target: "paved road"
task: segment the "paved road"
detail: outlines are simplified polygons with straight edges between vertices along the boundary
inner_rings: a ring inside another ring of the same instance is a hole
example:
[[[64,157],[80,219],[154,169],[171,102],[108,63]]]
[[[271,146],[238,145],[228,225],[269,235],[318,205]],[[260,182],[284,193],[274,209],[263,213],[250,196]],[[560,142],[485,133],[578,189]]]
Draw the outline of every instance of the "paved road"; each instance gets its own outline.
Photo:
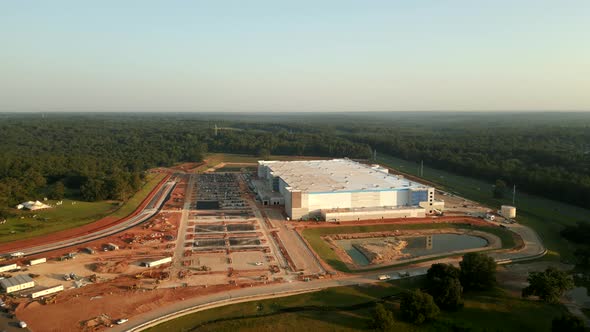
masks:
[[[502,224],[508,229],[519,235],[524,240],[524,247],[518,250],[514,251],[491,253],[490,256],[494,258],[499,264],[506,264],[523,260],[527,260],[542,257],[547,251],[537,233],[532,229],[524,225],[518,224],[514,224],[506,225]],[[501,224],[497,223],[495,224],[499,225]]]
[[[378,276],[386,272],[381,271],[362,274],[339,279],[320,279],[307,282],[298,282],[275,284],[264,286],[238,289],[191,299],[175,303],[165,307],[137,316],[130,318],[129,322],[122,326],[116,326],[110,331],[140,331],[153,325],[145,323],[157,320],[157,324],[177,317],[171,317],[165,320],[157,319],[168,315],[172,315],[176,313],[181,312],[179,316],[208,309],[219,306],[276,297],[293,295],[294,293],[320,290],[325,288],[374,283],[378,282]],[[424,275],[429,267],[425,266],[405,270],[412,276]],[[390,272],[393,279],[399,279],[397,273]],[[194,310],[186,311],[189,308],[194,308]]]
[[[174,254],[173,267],[172,271],[172,275],[176,275],[182,267],[182,259],[184,254],[189,213],[190,211],[190,206],[194,198],[192,195],[195,184],[195,175],[188,175],[189,179],[185,191],[185,203],[182,210],[181,214],[181,218],[179,223],[175,249]]]
[[[278,231],[278,236],[286,248],[288,248],[288,252],[294,264],[297,268],[302,270],[307,274],[320,274],[327,273],[310,249],[299,235],[284,219],[281,213],[275,209],[267,208],[265,211],[267,215],[272,221],[273,225],[275,225]]]
[[[147,220],[157,213],[174,187],[176,183],[172,181],[168,181],[159,190],[158,192],[140,213],[118,224],[108,228],[71,239],[47,244],[34,247],[20,249],[19,251],[24,253],[24,256],[32,255],[58,249],[66,248],[95,240],[118,233],[135,226]],[[10,254],[8,253],[2,253],[1,255]]]
[[[313,291],[325,288],[373,283],[378,282],[378,275],[387,274],[394,279],[399,279],[401,274],[408,273],[412,277],[425,274],[432,263],[445,263],[457,265],[460,259],[452,258],[446,258],[418,264],[408,267],[401,267],[375,272],[369,272],[357,274],[337,279],[320,279],[307,282],[293,282],[241,289],[194,298],[172,304],[168,306],[130,318],[129,322],[123,326],[116,326],[112,331],[140,331],[147,328],[184,315],[220,306],[275,297],[288,296],[296,292]],[[535,231],[523,225],[513,224],[508,227],[523,238],[525,245],[520,250],[499,252],[492,255],[500,263],[508,263],[513,260],[520,261],[527,259],[534,259],[543,255],[547,251]]]

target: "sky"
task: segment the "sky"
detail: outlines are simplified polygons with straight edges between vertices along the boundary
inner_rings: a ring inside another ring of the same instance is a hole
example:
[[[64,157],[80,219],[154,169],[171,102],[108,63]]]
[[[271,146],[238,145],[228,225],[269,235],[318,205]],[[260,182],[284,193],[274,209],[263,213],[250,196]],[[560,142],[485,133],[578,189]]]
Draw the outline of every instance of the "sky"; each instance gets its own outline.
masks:
[[[364,0],[264,1],[260,0],[160,1],[141,0],[51,1],[0,1],[0,111],[93,111],[167,111],[182,112],[215,111],[308,111],[497,111],[590,111],[590,1],[504,0],[438,0],[394,1]]]

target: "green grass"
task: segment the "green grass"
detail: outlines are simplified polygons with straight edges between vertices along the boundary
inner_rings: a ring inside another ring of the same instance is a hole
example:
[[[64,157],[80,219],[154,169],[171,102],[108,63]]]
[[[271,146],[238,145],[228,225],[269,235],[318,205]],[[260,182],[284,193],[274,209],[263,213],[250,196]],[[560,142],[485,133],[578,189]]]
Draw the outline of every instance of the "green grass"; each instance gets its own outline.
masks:
[[[458,327],[470,328],[474,331],[549,331],[552,319],[562,314],[565,309],[559,305],[550,305],[514,297],[500,289],[489,292],[466,295],[464,308],[454,312],[443,312],[435,321],[419,326],[408,324],[399,317],[399,305],[397,300],[385,297],[399,294],[406,289],[420,287],[424,279],[414,278],[361,287],[357,286],[332,288],[318,292],[298,295],[282,298],[236,304],[213,309],[189,315],[159,325],[147,331],[267,331],[271,332],[290,331],[352,331],[367,330],[371,312],[375,302],[385,298],[384,304],[395,312],[396,324],[396,331],[452,331]],[[305,307],[304,311],[288,312],[294,308],[301,309]]]
[[[502,248],[513,248],[516,244],[511,232],[500,228],[475,226],[469,226],[465,224],[438,223],[436,224],[414,224],[406,225],[388,224],[376,225],[358,226],[328,227],[312,228],[303,230],[302,234],[318,255],[327,263],[337,270],[345,272],[363,272],[384,269],[394,266],[401,266],[418,262],[432,260],[433,258],[426,259],[409,263],[403,263],[375,268],[361,269],[352,271],[347,266],[321,237],[324,235],[375,232],[400,230],[423,229],[435,229],[450,228],[476,230],[493,234],[499,237],[502,243]],[[439,257],[445,257],[444,254]]]
[[[143,187],[129,199],[116,211],[109,216],[118,218],[122,218],[132,213],[141,203],[149,194],[152,190],[165,176],[165,174],[157,173],[153,174],[149,174]]]
[[[0,226],[0,243],[4,243],[19,240],[31,238],[56,232],[81,226],[95,221],[108,215],[118,218],[125,217],[135,210],[159,181],[164,177],[164,174],[149,174],[145,185],[134,195],[122,205],[117,201],[108,201],[90,202],[76,201],[64,199],[61,206],[55,206],[56,202],[52,200],[45,202],[56,207],[50,209],[37,211],[19,211],[16,217],[9,218],[7,222]]]
[[[574,224],[578,221],[590,221],[590,210],[528,194],[517,191],[515,204],[517,208],[517,221],[531,227],[537,231],[549,251],[545,259],[561,259],[565,262],[572,262],[574,246],[560,236],[559,232],[565,226]],[[484,204],[494,209],[499,209],[500,204],[512,204],[512,197],[500,200],[492,198],[492,184],[484,181],[458,175],[448,172],[431,168],[425,165],[423,178],[441,185],[445,190],[455,193],[461,196]],[[388,156],[379,156],[377,162],[414,176],[418,176],[419,164]]]

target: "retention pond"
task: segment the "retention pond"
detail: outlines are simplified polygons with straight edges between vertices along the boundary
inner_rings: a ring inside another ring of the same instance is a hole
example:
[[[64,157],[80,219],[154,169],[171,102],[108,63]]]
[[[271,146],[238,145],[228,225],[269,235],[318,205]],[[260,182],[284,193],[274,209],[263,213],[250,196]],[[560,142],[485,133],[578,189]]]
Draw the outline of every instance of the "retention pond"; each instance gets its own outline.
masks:
[[[378,245],[388,241],[392,242],[402,240],[408,243],[401,251],[400,261],[418,258],[422,256],[442,255],[450,252],[466,250],[486,247],[489,242],[485,239],[477,236],[460,234],[431,234],[433,235],[415,236],[385,237],[339,240],[334,241],[337,245],[346,251],[356,265],[362,266],[366,266],[370,264],[370,260],[353,245],[368,244],[374,244]]]

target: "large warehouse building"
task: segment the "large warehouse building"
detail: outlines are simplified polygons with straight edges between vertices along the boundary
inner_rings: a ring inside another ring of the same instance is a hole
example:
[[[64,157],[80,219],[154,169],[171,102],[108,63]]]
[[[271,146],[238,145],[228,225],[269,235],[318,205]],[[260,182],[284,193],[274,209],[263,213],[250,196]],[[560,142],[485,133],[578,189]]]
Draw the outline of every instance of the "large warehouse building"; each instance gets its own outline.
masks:
[[[259,161],[258,172],[258,180],[255,184],[259,198],[265,205],[284,205],[287,215],[293,219],[323,218],[328,221],[336,221],[409,217],[420,217],[442,210],[443,202],[434,200],[434,188],[404,178],[400,176],[389,174],[387,169],[376,165],[366,165],[347,159],[334,159],[332,160],[295,161]]]

